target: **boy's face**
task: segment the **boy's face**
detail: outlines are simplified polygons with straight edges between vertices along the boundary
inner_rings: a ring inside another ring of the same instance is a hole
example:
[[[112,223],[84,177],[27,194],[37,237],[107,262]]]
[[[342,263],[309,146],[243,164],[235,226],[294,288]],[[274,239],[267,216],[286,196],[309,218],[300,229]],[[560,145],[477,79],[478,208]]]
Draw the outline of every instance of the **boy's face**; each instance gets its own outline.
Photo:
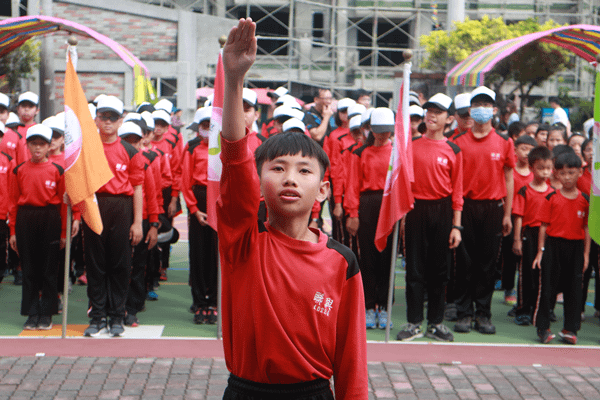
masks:
[[[277,118],[276,117],[273,121],[273,127],[277,132],[278,133],[282,133],[283,131],[283,123],[281,119]]]
[[[474,122],[472,118],[471,119],[470,114],[468,111],[467,113],[461,114],[456,113],[456,118],[458,129],[462,132],[472,128]]]
[[[59,150],[62,146],[64,143],[64,136],[56,132],[53,132],[52,140],[50,145],[50,149],[48,149],[52,152],[55,152]]]
[[[411,128],[412,134],[415,134],[417,132],[418,128],[423,119],[418,115],[412,115],[411,117],[410,115]]]
[[[436,132],[440,130],[444,130],[445,127],[448,122],[449,117],[447,112],[435,107],[431,107],[425,110],[425,123],[428,132],[432,131]]]
[[[525,129],[525,133],[530,136],[535,138],[535,135],[538,128],[538,125],[532,124],[533,125],[528,125]]]
[[[168,130],[169,125],[165,121],[158,119],[156,120],[155,121],[155,127],[154,132],[156,140],[157,138],[159,141]]]
[[[532,168],[534,177],[536,179],[539,181],[545,181],[551,177],[553,167],[553,163],[551,159],[539,159],[541,160],[536,160]]]
[[[582,174],[582,169],[573,167],[564,167],[556,171],[556,176],[561,183],[564,189],[572,189],[576,187],[577,181]]]
[[[551,150],[558,145],[563,144],[567,145],[561,132],[559,131],[550,131],[547,138],[547,146],[549,150]]]
[[[578,136],[573,136],[570,138],[569,145],[576,153],[578,155],[583,158],[582,156],[582,152],[581,145],[582,145],[585,138],[577,135]]]
[[[584,161],[589,165],[593,164],[592,163],[593,153],[593,143],[591,140],[587,145],[582,151]]]
[[[527,163],[527,158],[529,153],[533,148],[533,146],[529,144],[520,144],[515,148],[515,152],[518,160],[522,162]]]
[[[97,114],[95,121],[101,135],[106,136],[112,136],[117,134],[118,130],[121,125],[122,121],[122,116],[112,111],[104,111]]]
[[[248,129],[252,129],[252,125],[253,125],[257,118],[257,113],[254,107],[245,102],[243,102],[244,114],[244,119],[245,125]]]
[[[546,146],[548,131],[542,130],[540,131],[539,131],[535,134],[535,138],[539,146]]]
[[[131,134],[123,137],[123,141],[124,140],[132,145],[135,149],[139,151],[141,149],[142,145],[142,138],[136,135]]]
[[[315,199],[321,202],[327,197],[329,189],[329,182],[321,180],[321,166],[314,157],[305,157],[299,153],[295,155],[286,155],[264,162],[261,167],[260,182],[261,193],[264,197],[268,208],[269,216],[278,220],[293,217],[308,216],[313,206]]]
[[[40,137],[35,137],[27,141],[27,146],[30,153],[32,157],[31,160],[33,162],[40,162],[45,160],[49,151],[50,147],[50,143]]]
[[[7,120],[9,115],[9,109],[3,106],[0,106],[0,123],[1,121],[4,125],[5,124]]]
[[[28,101],[22,101],[17,108],[17,114],[20,120],[23,124],[28,125],[32,123],[34,118],[38,114],[39,110],[37,106],[32,103]]]

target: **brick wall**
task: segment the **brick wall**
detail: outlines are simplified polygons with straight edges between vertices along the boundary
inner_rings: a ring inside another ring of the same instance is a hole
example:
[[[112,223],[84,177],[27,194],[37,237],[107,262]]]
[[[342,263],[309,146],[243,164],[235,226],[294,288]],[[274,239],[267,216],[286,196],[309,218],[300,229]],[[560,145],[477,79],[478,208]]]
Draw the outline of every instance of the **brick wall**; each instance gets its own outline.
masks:
[[[142,61],[177,61],[177,22],[150,18],[118,12],[59,2],[53,2],[53,16],[82,24],[114,40],[128,49]],[[120,58],[111,49],[91,38],[79,37],[78,54],[83,59],[116,60]],[[65,57],[67,33],[54,33],[54,47],[55,57]]]
[[[100,94],[114,95],[122,100],[124,97],[124,74],[118,73],[92,73],[78,72],[78,77],[88,101],[93,99]],[[56,98],[54,107],[56,112],[62,111],[64,104],[64,84],[65,74],[60,72],[55,72],[55,90]]]

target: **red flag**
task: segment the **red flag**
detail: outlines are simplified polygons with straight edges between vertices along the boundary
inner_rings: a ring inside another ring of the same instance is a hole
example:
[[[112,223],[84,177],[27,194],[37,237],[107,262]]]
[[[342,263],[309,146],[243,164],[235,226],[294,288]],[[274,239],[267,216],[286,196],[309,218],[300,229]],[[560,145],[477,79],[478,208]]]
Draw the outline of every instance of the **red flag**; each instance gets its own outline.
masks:
[[[395,123],[395,134],[393,138],[393,144],[383,197],[375,237],[376,248],[381,252],[385,249],[388,236],[393,230],[395,224],[408,212],[413,208],[414,200],[411,184],[414,179],[412,168],[412,145],[408,115],[408,96],[403,92],[408,92],[408,86],[404,82],[400,90],[400,98]],[[408,75],[405,69],[405,78]]]
[[[208,179],[207,192],[207,207],[208,223],[216,232],[217,228],[217,221],[216,206],[220,191],[220,181],[222,169],[222,165],[220,157],[221,149],[221,141],[222,119],[224,91],[224,75],[222,57],[222,52],[220,52],[218,58],[214,87],[214,95],[210,126],[209,141]]]

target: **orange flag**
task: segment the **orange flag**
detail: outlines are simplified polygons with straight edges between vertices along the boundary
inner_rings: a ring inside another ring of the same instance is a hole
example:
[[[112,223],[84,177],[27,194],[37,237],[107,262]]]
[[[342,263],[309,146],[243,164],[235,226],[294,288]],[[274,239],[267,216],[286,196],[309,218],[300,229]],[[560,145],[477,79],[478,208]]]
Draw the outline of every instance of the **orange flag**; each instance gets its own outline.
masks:
[[[103,227],[95,193],[98,189],[109,181],[113,176],[105,156],[102,143],[95,123],[91,116],[85,95],[79,81],[73,64],[76,60],[76,51],[71,45],[68,50],[64,92],[65,114],[65,187],[72,204],[80,208],[85,223],[97,234],[102,234]]]

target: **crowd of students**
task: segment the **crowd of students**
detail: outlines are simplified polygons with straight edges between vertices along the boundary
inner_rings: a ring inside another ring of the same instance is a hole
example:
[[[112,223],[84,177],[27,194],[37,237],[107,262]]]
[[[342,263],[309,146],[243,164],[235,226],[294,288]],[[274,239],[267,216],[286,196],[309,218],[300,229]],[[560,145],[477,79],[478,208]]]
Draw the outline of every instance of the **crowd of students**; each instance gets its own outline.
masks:
[[[495,333],[491,312],[492,293],[499,281],[505,292],[505,302],[516,305],[509,314],[518,325],[536,325],[541,342],[548,343],[554,336],[549,329],[557,294],[565,294],[565,327],[559,334],[568,344],[576,342],[591,273],[598,268],[598,247],[587,234],[588,199],[591,183],[592,132],[573,133],[563,124],[522,123],[517,120],[506,126],[498,126],[493,117],[498,114],[495,92],[480,86],[471,93],[458,94],[453,100],[440,92],[423,103],[413,91],[409,99],[415,181],[412,188],[416,204],[403,221],[402,252],[406,258],[406,280],[407,324],[401,327],[396,339],[405,341],[424,336],[443,341],[455,340],[443,320],[455,321],[454,332],[467,333],[473,329],[486,334]],[[135,327],[146,300],[156,300],[158,281],[166,279],[170,245],[177,238],[171,222],[181,212],[180,197],[188,209],[190,279],[193,322],[213,324],[217,321],[218,246],[217,233],[207,224],[208,142],[212,109],[210,99],[196,112],[193,123],[186,127],[197,134],[187,144],[173,124],[175,109],[169,100],[142,104],[133,112],[125,113],[122,101],[113,96],[99,95],[90,106],[114,178],[96,193],[104,227],[102,235],[96,235],[80,218],[79,210],[74,209],[72,235],[75,245],[73,278],[87,283],[90,324],[83,335],[92,337],[104,332],[120,337],[124,325]],[[245,87],[242,92],[243,120],[252,154],[269,137],[297,132],[304,134],[322,147],[331,162],[323,178],[330,183],[329,202],[314,202],[308,227],[321,227],[321,204],[329,204],[332,220],[331,237],[351,249],[360,265],[365,299],[365,328],[386,329],[392,239],[381,253],[373,243],[388,168],[395,117],[388,107],[371,108],[367,92],[335,101],[330,90],[318,89],[308,110],[283,87],[270,92],[269,116],[258,133],[259,106],[256,92]],[[2,220],[0,226],[2,259],[0,280],[10,262],[23,284],[21,314],[27,318],[24,329],[51,329],[53,315],[59,312],[62,281],[59,277],[64,256],[66,206],[64,200],[64,113],[35,124],[40,102],[36,93],[24,92],[12,108],[8,97],[0,93],[0,173]],[[264,223],[269,219],[262,200],[256,217]],[[421,328],[427,303],[427,326]]]

